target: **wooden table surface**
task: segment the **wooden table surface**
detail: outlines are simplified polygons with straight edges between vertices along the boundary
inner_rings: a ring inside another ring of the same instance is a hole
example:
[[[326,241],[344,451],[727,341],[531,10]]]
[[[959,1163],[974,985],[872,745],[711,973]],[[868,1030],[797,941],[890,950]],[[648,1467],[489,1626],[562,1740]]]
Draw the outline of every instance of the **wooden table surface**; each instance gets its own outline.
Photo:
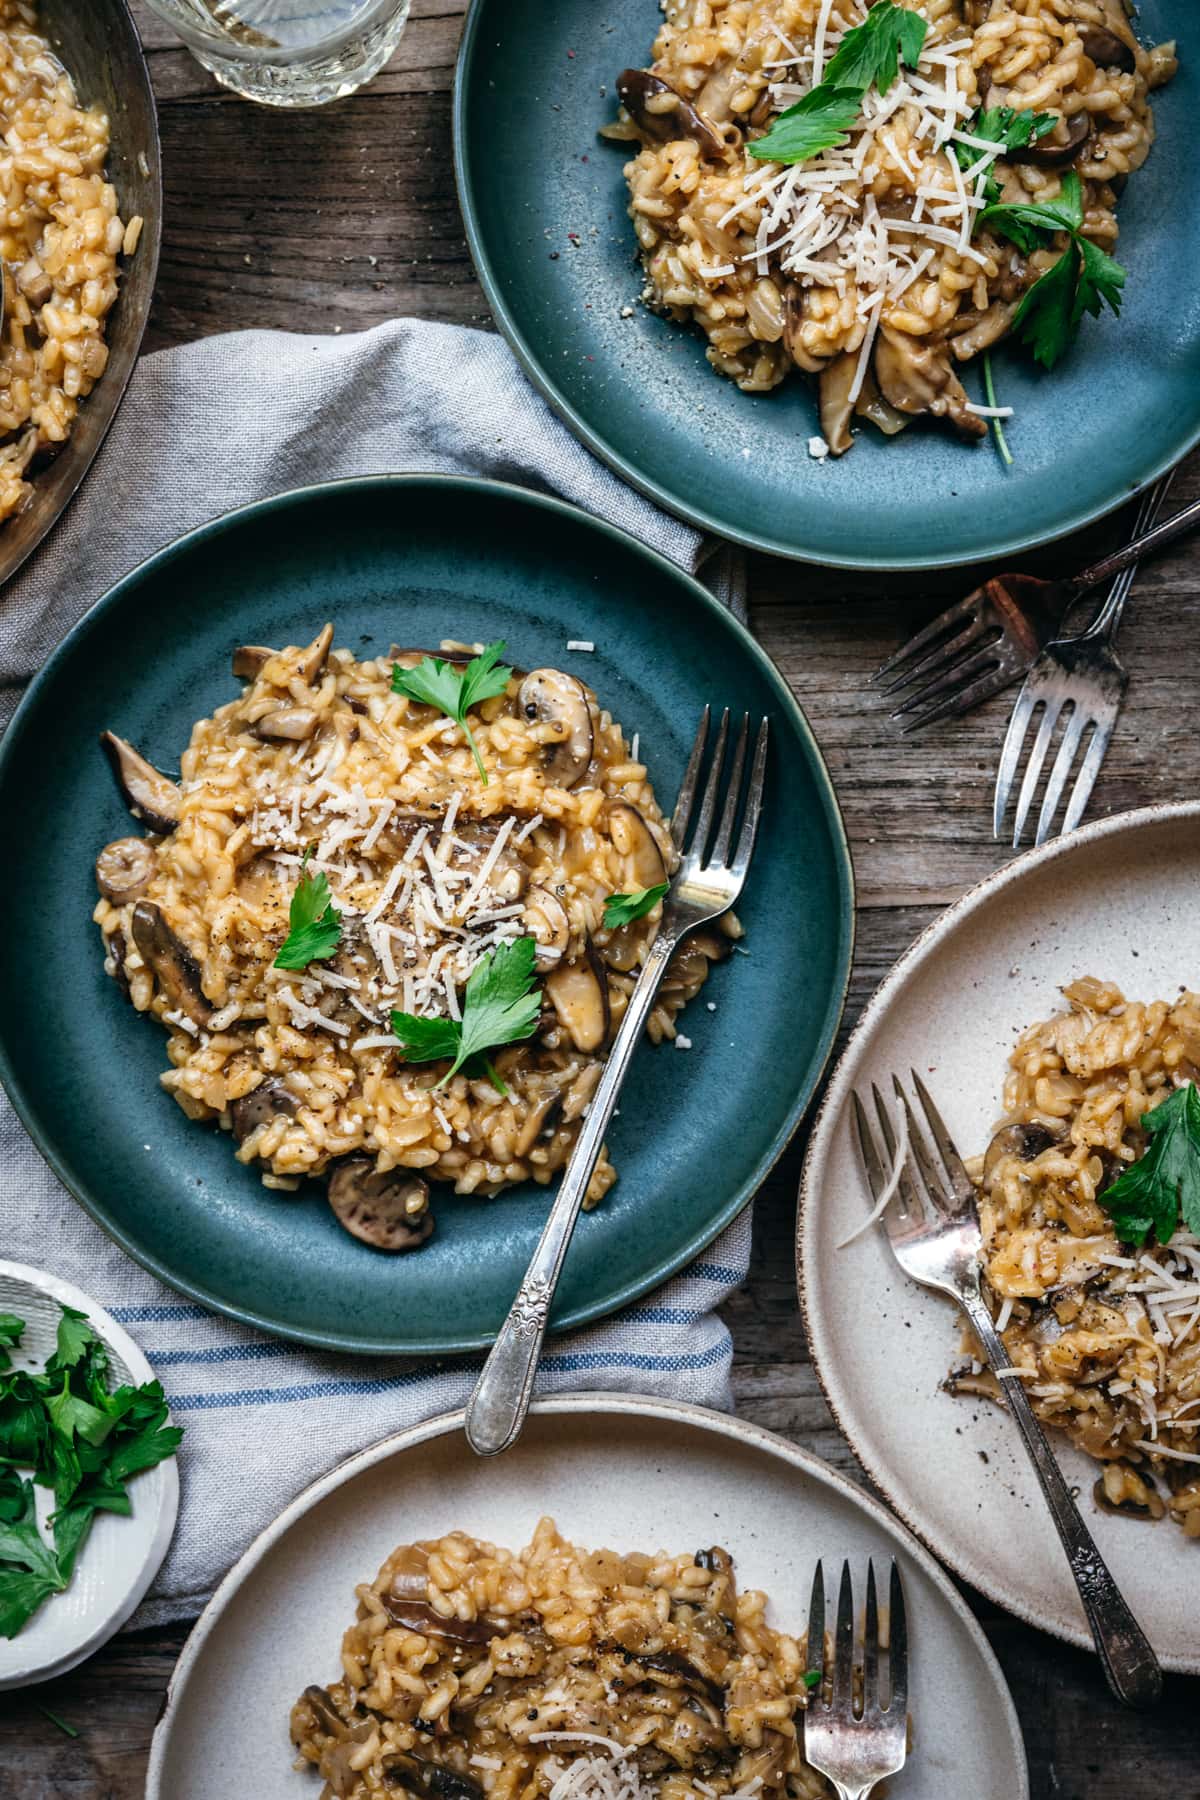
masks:
[[[403,313],[486,327],[489,315],[469,261],[456,204],[450,152],[450,88],[463,7],[458,0],[418,0],[396,59],[368,90],[321,112],[288,116],[254,108],[221,91],[135,0],[161,105],[167,229],[148,349],[231,328],[267,326],[356,331]],[[937,912],[1007,857],[990,836],[991,785],[1009,704],[1003,696],[968,719],[913,742],[896,740],[864,688],[865,677],[956,584],[954,577],[888,583],[761,559],[752,564],[753,627],[802,702],[828,761],[844,812],[859,882],[858,948],[844,1034],[893,962]],[[1109,1697],[1095,1660],[1027,1627],[967,1593],[1006,1672],[1024,1726],[1034,1800],[1200,1800],[1200,1680],[1168,1678],[1163,1707],[1148,1717],[1124,1713]],[[187,1626],[120,1638],[74,1674],[39,1689],[0,1697],[0,1800],[133,1800],[142,1794],[149,1739]],[[1194,794],[1200,772],[1194,635],[1200,628],[1200,542],[1169,552],[1141,577],[1122,637],[1122,654],[1135,679],[1092,806],[1093,815]],[[777,1168],[757,1203],[752,1278],[725,1310],[736,1347],[737,1410],[863,1479],[824,1404],[798,1319],[792,1268],[792,1225],[803,1138]],[[1083,559],[1078,541],[1048,552],[1036,566],[1066,570]],[[1200,459],[1194,459],[1176,485],[1180,501],[1200,493]],[[40,1711],[45,1705],[80,1733],[69,1739]]]

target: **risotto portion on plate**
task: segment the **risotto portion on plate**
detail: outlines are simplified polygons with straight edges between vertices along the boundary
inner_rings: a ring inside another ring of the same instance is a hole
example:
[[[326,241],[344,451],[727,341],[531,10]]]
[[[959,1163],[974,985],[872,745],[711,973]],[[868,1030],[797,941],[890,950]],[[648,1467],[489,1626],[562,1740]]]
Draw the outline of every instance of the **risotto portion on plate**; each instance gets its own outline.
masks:
[[[718,1546],[680,1555],[588,1551],[563,1540],[551,1519],[542,1519],[529,1546],[515,1553],[457,1533],[395,1549],[373,1582],[359,1586],[357,1617],[343,1637],[340,1676],[330,1687],[308,1686],[293,1708],[290,1731],[303,1761],[323,1776],[322,1800],[357,1800],[401,1791],[438,1800],[634,1800],[774,1796],[818,1800],[829,1790],[804,1760],[796,1722],[808,1696],[801,1642],[767,1625],[765,1594],[737,1589],[731,1557]]]
[[[242,647],[233,654],[241,695],[195,725],[175,783],[111,731],[102,740],[123,796],[148,833],[106,845],[96,863],[105,966],[138,1011],[151,1013],[168,1032],[165,1087],[192,1119],[217,1121],[270,1187],[294,1189],[305,1176],[327,1177],[332,1210],[350,1232],[382,1250],[414,1249],[433,1232],[429,1182],[449,1182],[459,1194],[492,1195],[514,1182],[547,1182],[565,1164],[661,913],[661,898],[678,858],[637,750],[583,680],[555,667],[519,672],[499,661],[504,645],[403,651],[358,661],[326,628],[305,648]],[[729,914],[717,927],[692,935],[671,964],[647,1028],[654,1042],[674,1038],[676,1017],[741,931]],[[587,1199],[597,1203],[617,1177],[602,1154]]]
[[[618,77],[619,117],[605,134],[638,146],[625,171],[650,305],[706,334],[708,362],[748,393],[765,394],[797,367],[819,378],[821,435],[808,446],[815,457],[846,452],[858,418],[892,436],[921,414],[952,425],[966,440],[985,436],[996,405],[969,399],[958,371],[1001,339],[1015,334],[1047,368],[1066,352],[1085,312],[1118,311],[1126,273],[1114,259],[1117,192],[1148,155],[1155,136],[1149,94],[1176,70],[1174,44],[1142,47],[1119,0],[824,0],[667,0],[649,68],[628,68]]]
[[[1012,1054],[1004,1091],[1005,1118],[972,1173],[978,1182],[986,1274],[1005,1347],[1039,1417],[1103,1464],[1095,1498],[1108,1507],[1156,1518],[1168,1513],[1189,1537],[1200,1538],[1200,1098],[1200,994],[1183,991],[1175,1001],[1126,1001],[1112,983],[1084,977],[1063,990],[1070,1008],[1024,1032]],[[953,1376],[951,1386],[996,1394],[995,1380],[974,1366]]]
[[[0,256],[3,260],[4,326],[0,348],[0,524],[22,508],[32,493],[30,475],[39,458],[53,453],[68,440],[80,401],[88,395],[106,368],[105,320],[117,297],[119,257],[134,254],[143,225],[140,216],[123,223],[115,190],[105,177],[110,125],[102,109],[80,107],[72,80],[37,27],[36,10],[24,0],[0,0]]]

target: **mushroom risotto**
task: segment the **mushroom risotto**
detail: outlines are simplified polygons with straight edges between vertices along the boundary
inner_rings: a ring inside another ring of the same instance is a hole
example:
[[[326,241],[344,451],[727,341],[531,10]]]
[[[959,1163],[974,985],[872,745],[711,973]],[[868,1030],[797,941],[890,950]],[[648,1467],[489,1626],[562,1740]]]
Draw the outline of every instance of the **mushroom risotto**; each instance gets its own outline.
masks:
[[[1117,238],[1116,195],[1150,151],[1155,132],[1148,94],[1175,72],[1174,44],[1146,49],[1135,38],[1121,0],[839,0],[667,0],[650,67],[619,76],[620,118],[605,134],[638,145],[625,171],[650,304],[707,335],[709,363],[748,393],[765,393],[797,367],[819,377],[821,433],[812,454],[844,453],[857,415],[891,436],[921,413],[948,422],[966,438],[984,437],[991,408],[969,401],[957,369],[1013,332],[1049,367],[1062,354],[1085,312],[1119,308],[1125,274],[1109,255]]]
[[[291,1712],[292,1737],[303,1759],[323,1777],[322,1800],[357,1800],[404,1791],[429,1800],[631,1800],[715,1800],[756,1795],[820,1800],[829,1790],[804,1760],[796,1724],[808,1693],[800,1642],[766,1624],[766,1595],[737,1589],[730,1555],[716,1547],[682,1555],[586,1551],[561,1539],[551,1519],[542,1519],[528,1548],[516,1553],[456,1533],[394,1550],[373,1582],[359,1586],[357,1617],[343,1637],[340,1678],[330,1687],[308,1686]]]
[[[979,1185],[986,1274],[1006,1349],[1039,1417],[1104,1465],[1095,1489],[1098,1502],[1156,1518],[1168,1512],[1190,1537],[1200,1538],[1200,1236],[1181,1219],[1166,1243],[1129,1226],[1114,1185],[1120,1175],[1147,1158],[1160,1109],[1200,1080],[1200,995],[1184,991],[1175,1001],[1127,1002],[1112,984],[1086,977],[1064,989],[1070,1009],[1026,1030],[1013,1051],[1004,1093],[1006,1118],[972,1172]],[[1162,1189],[1174,1223],[1179,1160],[1190,1154],[1200,1182],[1200,1145],[1193,1130],[1190,1147],[1180,1142]],[[965,1372],[951,1383],[996,1395],[991,1375]]]
[[[642,761],[588,686],[557,668],[518,673],[497,662],[502,647],[394,652],[368,661],[332,647],[332,625],[305,648],[242,647],[233,658],[243,693],[194,727],[177,785],[110,731],[103,740],[123,796],[148,833],[108,844],[96,863],[106,967],[139,1012],[149,1012],[168,1030],[166,1088],[191,1118],[218,1121],[270,1187],[294,1189],[303,1176],[328,1176],[329,1201],[341,1224],[364,1241],[391,1251],[419,1246],[433,1230],[428,1181],[485,1196],[525,1179],[547,1183],[566,1161],[659,917],[663,885],[678,860]],[[740,931],[731,914],[677,952],[647,1027],[654,1042],[675,1037],[675,1018]],[[616,1177],[602,1154],[587,1199],[598,1202]]]
[[[119,255],[134,253],[143,223],[139,217],[122,223],[114,189],[104,176],[109,146],[109,120],[99,107],[81,108],[70,77],[36,27],[36,10],[25,0],[0,0],[0,252],[4,266],[4,327],[0,355],[0,523],[21,509],[32,493],[28,475],[37,458],[54,452],[68,440],[81,399],[88,395],[106,367],[105,320],[117,297]]]

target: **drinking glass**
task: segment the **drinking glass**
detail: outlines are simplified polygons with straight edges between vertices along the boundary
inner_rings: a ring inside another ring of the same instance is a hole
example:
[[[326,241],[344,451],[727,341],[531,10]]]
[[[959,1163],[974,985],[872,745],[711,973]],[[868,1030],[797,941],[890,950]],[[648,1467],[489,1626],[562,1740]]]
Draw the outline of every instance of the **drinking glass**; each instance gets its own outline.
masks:
[[[373,77],[392,54],[408,21],[409,0],[145,0],[151,10],[172,26],[197,58],[221,83],[249,99],[280,107],[313,107],[349,94]]]

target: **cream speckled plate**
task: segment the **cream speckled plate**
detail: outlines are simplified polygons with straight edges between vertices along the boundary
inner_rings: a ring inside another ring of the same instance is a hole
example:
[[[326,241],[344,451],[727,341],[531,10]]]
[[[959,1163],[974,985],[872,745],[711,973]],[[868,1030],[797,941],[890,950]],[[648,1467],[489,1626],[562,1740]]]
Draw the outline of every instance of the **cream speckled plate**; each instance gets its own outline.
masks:
[[[840,1251],[836,1248],[871,1206],[850,1131],[850,1090],[915,1066],[923,1075],[962,1154],[982,1151],[999,1114],[1006,1059],[1019,1031],[1062,1005],[1059,986],[1084,973],[1113,978],[1129,998],[1167,997],[1200,981],[1200,805],[1192,803],[1118,815],[1015,860],[944,913],[896,966],[868,1006],[832,1078],[810,1146],[798,1220],[798,1270],[811,1350],[831,1407],[862,1464],[908,1525],[959,1575],[1022,1618],[1075,1644],[1091,1647],[1084,1616],[1054,1529],[1014,1430],[1002,1411],[983,1400],[949,1397],[941,1387],[958,1347],[958,1309],[905,1279],[879,1229]],[[1165,1667],[1200,1674],[1200,1643],[1195,1602],[1199,1547],[1171,1524],[1114,1517],[1097,1509],[1090,1495],[1099,1465],[1053,1434],[1051,1440],[1101,1549]]]
[[[185,1647],[152,1748],[145,1800],[316,1800],[319,1783],[310,1771],[294,1771],[287,1727],[291,1704],[308,1682],[335,1678],[341,1635],[354,1616],[354,1585],[372,1574],[396,1544],[458,1527],[512,1548],[526,1542],[541,1514],[552,1514],[565,1534],[590,1546],[655,1549],[721,1542],[734,1554],[740,1584],[767,1589],[774,1623],[802,1630],[814,1560],[896,1555],[902,1566],[909,1618],[914,1749],[904,1774],[887,1784],[891,1800],[1028,1800],[1027,1773],[1015,1711],[983,1633],[932,1558],[877,1504],[819,1462],[770,1434],[731,1418],[667,1401],[588,1394],[538,1403],[517,1446],[500,1458],[478,1460],[465,1443],[459,1414],[433,1420],[362,1453],[307,1490],[253,1545],[219,1589]]]

